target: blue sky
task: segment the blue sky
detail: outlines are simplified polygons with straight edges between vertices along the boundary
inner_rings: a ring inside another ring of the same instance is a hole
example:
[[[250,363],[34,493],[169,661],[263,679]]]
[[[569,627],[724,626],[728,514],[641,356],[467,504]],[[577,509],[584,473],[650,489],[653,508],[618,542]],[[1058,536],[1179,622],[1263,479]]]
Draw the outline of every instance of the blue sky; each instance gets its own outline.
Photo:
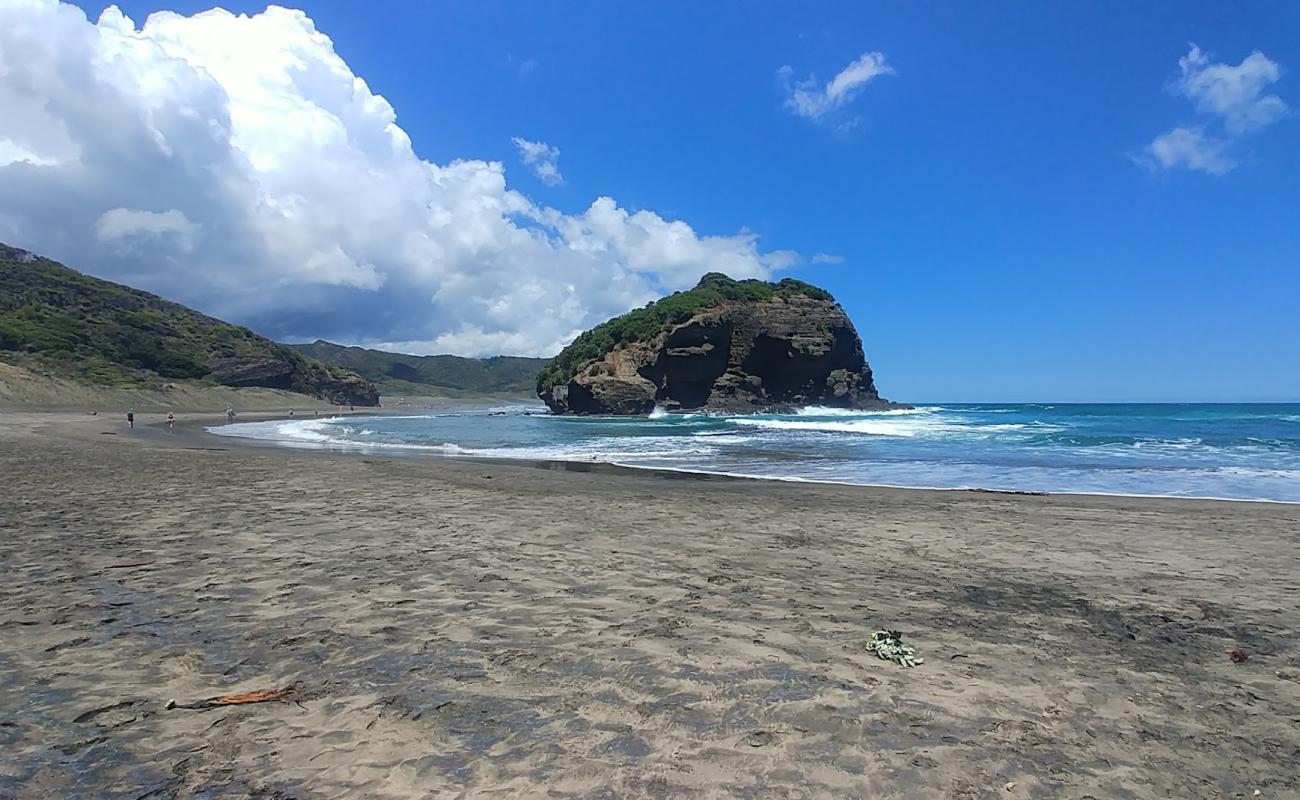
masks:
[[[756,233],[761,252],[796,251],[804,263],[773,269],[831,289],[855,321],[885,396],[910,401],[1300,400],[1300,5],[1293,3],[872,4],[680,3],[479,3],[310,3],[301,6],[354,73],[391,104],[418,157],[442,165],[462,158],[502,162],[511,188],[565,214],[581,214],[598,196],[615,196],[620,207],[686,221],[701,237]],[[1193,42],[1209,64],[1238,65],[1257,50],[1281,71],[1262,91],[1288,108],[1242,131],[1176,86]],[[789,84],[816,76],[817,89],[866,53],[879,53],[890,70],[862,84],[843,105],[814,120],[787,107]],[[1177,127],[1203,130],[1223,147],[1216,170],[1160,166],[1145,148]],[[535,177],[521,161],[513,136],[557,147],[561,185]],[[159,4],[127,2],[120,8],[139,25]],[[211,4],[180,2],[165,6],[189,15]],[[257,13],[261,4],[226,3],[231,11]],[[103,5],[82,3],[93,22]],[[841,263],[810,263],[821,252]]]

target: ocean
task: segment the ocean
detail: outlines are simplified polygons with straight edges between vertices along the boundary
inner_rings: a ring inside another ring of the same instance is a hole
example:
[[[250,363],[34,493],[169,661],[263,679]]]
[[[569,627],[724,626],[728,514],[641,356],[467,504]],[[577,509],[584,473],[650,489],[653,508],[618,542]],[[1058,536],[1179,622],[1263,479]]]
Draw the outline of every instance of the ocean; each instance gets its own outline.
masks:
[[[772,479],[889,486],[1221,498],[1300,502],[1300,404],[934,404],[907,410],[868,412],[812,407],[794,413],[739,415],[656,412],[647,417],[565,417],[548,415],[540,405],[512,405],[433,412],[240,423],[209,428],[210,432],[317,448],[410,452],[511,459],[584,461]]]

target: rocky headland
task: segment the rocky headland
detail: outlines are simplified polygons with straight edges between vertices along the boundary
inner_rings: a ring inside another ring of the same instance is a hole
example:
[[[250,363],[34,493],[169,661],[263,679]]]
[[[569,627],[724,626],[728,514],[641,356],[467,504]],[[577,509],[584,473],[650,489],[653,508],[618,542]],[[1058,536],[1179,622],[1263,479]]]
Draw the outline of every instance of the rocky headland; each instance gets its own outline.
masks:
[[[538,395],[554,413],[637,415],[655,409],[742,412],[770,411],[809,405],[867,409],[902,407],[880,398],[859,337],[851,321],[829,292],[789,278],[775,284],[754,280],[739,281],[711,272],[692,290],[675,294],[602,324],[585,333],[546,365],[538,376]]]
[[[0,243],[0,362],[35,376],[113,390],[165,389],[180,384],[192,386],[258,387],[308,395],[331,403],[364,406],[378,406],[379,392],[372,383],[348,370],[303,355],[240,326],[233,325],[149,293],[89,276],[55,261]]]

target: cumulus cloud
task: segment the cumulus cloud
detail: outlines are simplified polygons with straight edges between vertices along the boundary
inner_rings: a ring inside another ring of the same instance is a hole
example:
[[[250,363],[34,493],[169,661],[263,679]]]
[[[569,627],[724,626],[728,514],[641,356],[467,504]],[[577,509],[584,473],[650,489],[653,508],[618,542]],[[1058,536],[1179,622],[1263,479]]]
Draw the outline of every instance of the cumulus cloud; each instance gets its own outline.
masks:
[[[1188,54],[1179,60],[1180,75],[1169,87],[1170,91],[1191,101],[1198,112],[1211,118],[1213,124],[1223,130],[1223,136],[1206,133],[1206,126],[1178,126],[1156,137],[1136,160],[1153,169],[1187,168],[1221,176],[1233,169],[1238,162],[1227,153],[1233,143],[1244,135],[1259,131],[1288,115],[1291,111],[1279,96],[1265,93],[1282,75],[1282,68],[1259,51],[1254,51],[1237,65],[1211,62],[1209,56],[1193,43]]]
[[[1195,128],[1178,127],[1159,136],[1149,145],[1148,152],[1156,165],[1166,169],[1180,166],[1217,175],[1225,174],[1235,166],[1235,162],[1224,153],[1228,142],[1206,136],[1203,130]]]
[[[778,69],[778,79],[786,94],[785,107],[795,114],[818,122],[834,111],[841,108],[855,98],[870,81],[878,76],[891,74],[895,71],[887,64],[884,54],[877,52],[866,52],[848,65],[823,86],[813,75],[802,81],[793,81],[794,70],[789,64]]]
[[[810,262],[815,265],[835,265],[842,264],[845,259],[841,256],[819,252],[813,255]]]
[[[392,343],[412,352],[551,354],[589,325],[695,281],[710,269],[741,277],[765,277],[794,261],[793,253],[760,251],[755,235],[703,236],[685,222],[627,209],[605,196],[577,215],[545,207],[509,187],[500,162],[469,159],[440,164],[418,159],[390,104],[350,69],[306,14],[273,6],[251,17],[217,9],[189,16],[159,11],[139,26],[111,6],[92,24],[78,7],[51,0],[3,0],[0,4],[0,239],[287,339],[322,337],[363,344]]]
[[[530,167],[535,175],[544,183],[549,186],[555,186],[562,185],[564,181],[557,164],[560,154],[560,150],[543,142],[534,142],[515,136],[512,140],[519,152],[520,157],[524,164]]]
[[[1236,66],[1223,63],[1213,63],[1193,42],[1189,54],[1179,60],[1181,76],[1174,86],[1175,90],[1193,101],[1199,111],[1220,116],[1228,133],[1239,134],[1263,128],[1287,115],[1290,110],[1278,96],[1264,93],[1269,85],[1278,81],[1282,73],[1281,68],[1259,51],[1255,51]]]
[[[170,209],[164,212],[141,211],[122,208],[115,208],[105,212],[96,221],[95,230],[97,238],[103,242],[120,244],[135,241],[156,241],[162,239],[174,239],[178,247],[187,252],[192,249],[194,236],[198,230],[197,226],[176,209]]]

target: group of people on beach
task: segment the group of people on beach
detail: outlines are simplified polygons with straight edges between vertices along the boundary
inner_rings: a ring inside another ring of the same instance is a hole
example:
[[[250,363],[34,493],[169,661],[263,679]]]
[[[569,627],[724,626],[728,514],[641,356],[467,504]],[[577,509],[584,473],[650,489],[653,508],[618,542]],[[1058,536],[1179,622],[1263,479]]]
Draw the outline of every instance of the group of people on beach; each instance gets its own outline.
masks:
[[[227,406],[226,411],[227,424],[233,424],[238,414],[232,406]],[[134,429],[135,419],[135,414],[134,409],[129,409],[126,413],[126,419],[129,429]],[[175,422],[175,414],[169,411],[166,415],[166,423],[169,431],[173,431]],[[288,409],[288,416],[292,418],[294,415],[294,409]],[[313,409],[313,417],[317,417],[319,414],[318,410]],[[90,412],[93,414],[98,412]]]
[[[169,432],[174,430],[175,418],[175,414],[169,411],[166,415],[166,424]],[[126,414],[129,429],[134,429],[135,417],[134,409],[129,409]]]

